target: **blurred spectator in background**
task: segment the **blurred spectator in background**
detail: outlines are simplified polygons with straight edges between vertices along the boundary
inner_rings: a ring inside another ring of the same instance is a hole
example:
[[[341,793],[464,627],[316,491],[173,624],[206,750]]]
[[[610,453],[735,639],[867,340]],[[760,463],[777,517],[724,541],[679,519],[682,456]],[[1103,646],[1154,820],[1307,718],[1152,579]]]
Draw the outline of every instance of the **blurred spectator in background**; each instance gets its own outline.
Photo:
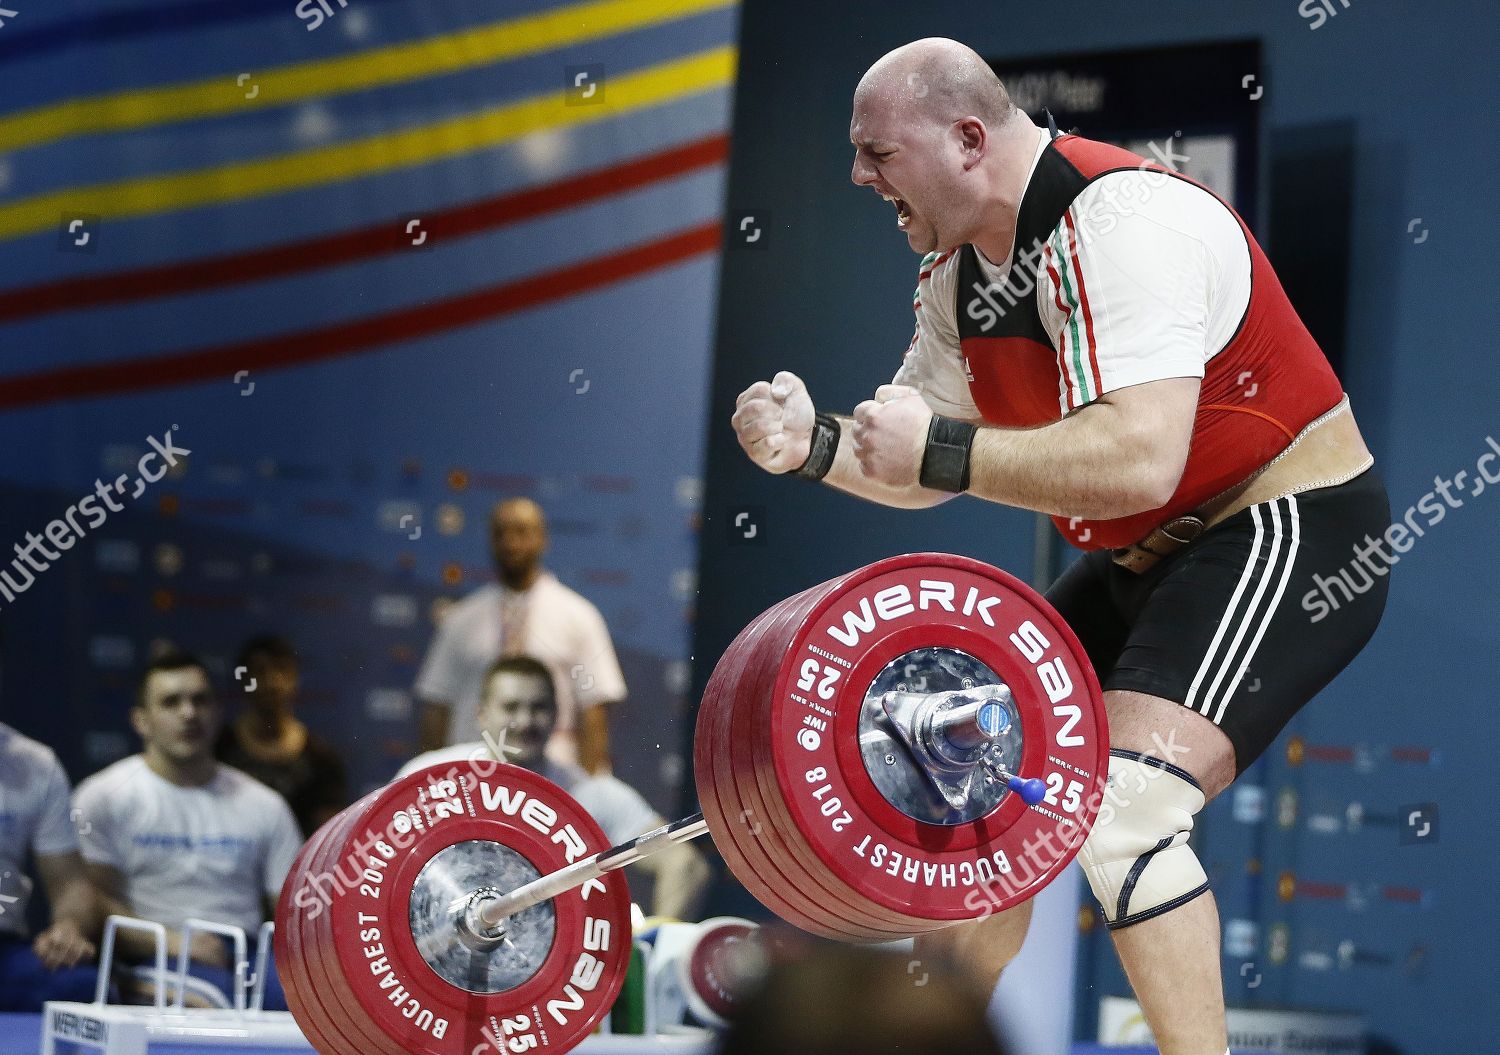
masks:
[[[0,723],[0,1012],[40,1011],[45,1000],[92,1001],[94,994],[96,945],[102,918],[96,896],[85,875],[70,814],[68,778],[52,750]],[[29,941],[27,919],[32,886],[25,867],[27,855],[31,854],[50,908],[50,925]]]
[[[247,706],[226,725],[214,748],[219,760],[244,772],[281,794],[293,811],[304,838],[349,804],[346,767],[341,757],[327,741],[311,732],[293,713],[300,673],[296,652],[285,639],[267,634],[250,639],[241,649],[236,666],[236,677],[245,691]]]
[[[484,691],[478,717],[479,741],[454,745],[420,755],[402,768],[398,777],[439,763],[462,768],[466,763],[502,761],[529,769],[560,786],[599,823],[612,844],[620,843],[666,823],[635,789],[609,774],[590,775],[571,763],[560,763],[544,757],[544,750],[558,717],[553,675],[548,667],[532,656],[507,657],[493,663],[483,679]],[[710,874],[702,855],[690,844],[679,844],[647,857],[634,866],[654,876],[653,914],[683,921],[692,917]]]
[[[498,656],[535,655],[551,669],[558,691],[558,719],[548,754],[560,761],[577,761],[591,774],[609,767],[608,707],[623,700],[627,691],[606,625],[596,607],[540,566],[548,542],[543,510],[531,499],[515,498],[498,502],[491,514],[490,545],[499,583],[483,586],[452,606],[441,622],[417,679],[414,691],[423,704],[420,720],[420,747],[427,751],[472,737],[485,672]]]
[[[195,658],[178,652],[155,659],[143,675],[130,719],[144,746],[143,753],[125,758],[81,782],[75,795],[76,818],[87,871],[112,912],[158,922],[168,928],[168,954],[175,958],[181,947],[180,925],[191,916],[245,929],[253,965],[257,928],[271,915],[282,884],[302,841],[290,807],[274,791],[242,772],[218,762],[211,753],[220,713],[206,668]],[[193,974],[232,996],[233,965],[228,942],[215,934],[195,933],[190,950]],[[116,943],[122,959],[145,960],[153,954],[152,938],[139,932],[120,931]],[[266,1006],[285,1010],[285,1000],[272,972],[266,991]]]
[[[909,959],[909,955],[829,943],[816,943],[795,958],[775,963],[758,989],[739,1008],[715,1055],[852,1055],[1004,1055],[1005,1050],[986,1023],[986,1000],[963,976],[939,965]]]

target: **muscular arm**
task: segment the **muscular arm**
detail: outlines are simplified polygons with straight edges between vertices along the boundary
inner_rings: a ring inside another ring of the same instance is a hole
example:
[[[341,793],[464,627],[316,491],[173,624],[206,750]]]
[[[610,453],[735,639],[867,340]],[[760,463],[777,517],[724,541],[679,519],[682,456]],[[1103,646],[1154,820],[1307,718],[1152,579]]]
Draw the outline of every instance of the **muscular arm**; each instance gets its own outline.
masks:
[[[1114,390],[1054,423],[1030,429],[979,428],[971,450],[968,494],[990,501],[1062,516],[1109,520],[1157,508],[1169,499],[1180,479],[1189,449],[1200,383],[1195,377],[1167,378]],[[887,385],[856,408],[852,446],[859,473],[888,487],[917,487],[933,414],[918,391],[908,386]]]
[[[742,447],[754,462],[769,472],[783,475],[801,466],[808,459],[815,411],[804,383],[795,375],[783,370],[770,382],[759,380],[740,394],[731,423]],[[854,452],[854,423],[851,417],[839,416],[841,434],[833,465],[822,482],[845,493],[896,508],[921,509],[940,504],[955,496],[949,493],[924,489],[914,481],[889,485],[864,474]]]
[[[834,463],[823,482],[829,486],[848,494],[891,507],[907,509],[923,509],[935,507],[955,497],[953,493],[927,489],[916,483],[899,486],[889,485],[864,475],[854,454],[852,436],[853,418],[837,415],[841,428],[841,437]]]
[[[93,889],[86,877],[81,856],[75,851],[53,855],[37,855],[37,869],[50,906],[52,923],[34,940],[33,949],[49,970],[72,966],[80,961],[93,958],[102,920],[100,908]]]
[[[1111,519],[1158,508],[1172,497],[1186,464],[1200,385],[1198,377],[1166,379],[1115,390],[1054,423],[1028,431],[981,427],[972,449],[970,494],[979,498],[1054,515]]]
[[[49,902],[53,924],[69,920],[87,937],[96,939],[103,921],[94,891],[88,880],[80,853],[75,852],[53,855],[39,855],[36,859],[38,873]]]
[[[1115,389],[1054,423],[1031,429],[980,428],[972,450],[969,494],[990,501],[1056,515],[1108,520],[1159,507],[1171,497],[1186,463],[1201,380],[1181,376]],[[824,482],[847,493],[899,508],[930,508],[954,496],[922,487],[918,482],[932,412],[913,388],[889,385],[855,409],[855,419],[840,418],[841,436],[834,463]],[[743,448],[763,469],[780,474],[796,468],[808,459],[813,416],[812,402],[799,378],[783,372],[772,383],[758,382],[742,394],[732,422]]]

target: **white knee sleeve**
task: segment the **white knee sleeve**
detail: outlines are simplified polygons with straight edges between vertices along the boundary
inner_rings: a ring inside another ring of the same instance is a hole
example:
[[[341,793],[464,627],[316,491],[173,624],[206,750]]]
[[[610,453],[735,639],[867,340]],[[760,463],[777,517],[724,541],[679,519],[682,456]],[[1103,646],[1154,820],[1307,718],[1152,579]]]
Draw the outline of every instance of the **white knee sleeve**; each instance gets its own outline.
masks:
[[[1111,750],[1108,789],[1095,824],[1078,857],[1111,930],[1154,917],[1196,897],[1208,888],[1207,877],[1193,850],[1187,845],[1195,814],[1204,807],[1206,799],[1196,782],[1185,770],[1153,757],[1125,750]]]

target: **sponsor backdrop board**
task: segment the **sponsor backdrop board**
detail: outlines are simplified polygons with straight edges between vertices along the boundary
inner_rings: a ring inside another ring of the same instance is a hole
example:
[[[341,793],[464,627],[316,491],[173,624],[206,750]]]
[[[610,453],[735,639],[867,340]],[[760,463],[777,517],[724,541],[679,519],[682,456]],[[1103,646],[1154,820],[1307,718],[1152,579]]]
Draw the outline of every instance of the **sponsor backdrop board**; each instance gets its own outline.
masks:
[[[444,605],[490,579],[486,514],[499,497],[531,495],[551,517],[550,569],[599,607],[615,640],[631,695],[615,723],[616,767],[666,812],[675,807],[694,590],[708,340],[715,283],[736,9],[726,2],[651,6],[610,25],[578,22],[567,3],[529,0],[510,5],[385,2],[349,5],[283,4],[198,5],[192,13],[109,19],[76,2],[30,7],[0,34],[6,144],[0,147],[0,543],[7,553],[123,474],[127,490],[98,525],[75,511],[84,536],[1,599],[4,720],[56,747],[75,781],[139,746],[126,718],[137,669],[167,641],[204,653],[234,707],[233,654],[248,635],[270,631],[288,636],[303,655],[302,716],[347,754],[357,791],[387,778],[415,751],[412,682]],[[185,85],[191,121],[153,95],[125,128],[106,116],[125,93]],[[43,117],[46,106],[83,98],[101,126],[85,137]],[[191,454],[135,491],[139,460],[166,439]],[[442,69],[420,59],[427,47],[457,58]]]

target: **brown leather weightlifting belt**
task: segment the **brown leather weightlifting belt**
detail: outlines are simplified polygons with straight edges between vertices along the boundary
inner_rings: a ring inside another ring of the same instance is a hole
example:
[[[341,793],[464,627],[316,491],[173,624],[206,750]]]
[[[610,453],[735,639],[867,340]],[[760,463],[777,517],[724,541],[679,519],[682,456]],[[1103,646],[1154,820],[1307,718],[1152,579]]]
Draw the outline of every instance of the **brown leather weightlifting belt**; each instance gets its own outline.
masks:
[[[1374,460],[1360,434],[1346,394],[1337,405],[1307,425],[1282,452],[1244,480],[1215,495],[1192,512],[1166,521],[1134,544],[1113,550],[1113,562],[1139,574],[1188,544],[1212,526],[1247,507],[1291,494],[1344,483],[1370,468]]]

